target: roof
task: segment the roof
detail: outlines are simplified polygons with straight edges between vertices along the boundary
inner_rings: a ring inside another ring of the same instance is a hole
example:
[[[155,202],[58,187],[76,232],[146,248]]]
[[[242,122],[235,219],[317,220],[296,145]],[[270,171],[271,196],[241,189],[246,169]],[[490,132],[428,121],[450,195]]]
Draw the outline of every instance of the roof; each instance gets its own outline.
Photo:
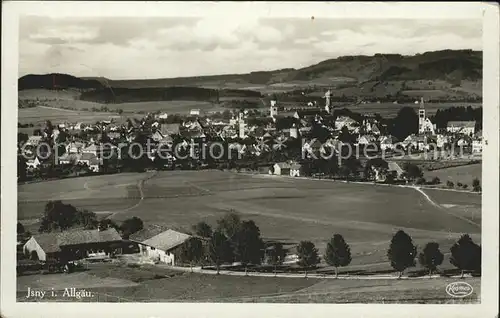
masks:
[[[97,146],[94,144],[92,144],[87,147],[81,150],[84,152],[93,152],[98,150]]]
[[[293,163],[295,164],[293,164],[289,167],[293,170],[297,170],[301,169],[302,165],[301,167],[301,164]]]
[[[399,165],[397,162],[389,161],[388,164],[388,171],[395,171],[399,174],[403,173],[404,171]]]
[[[340,116],[334,121],[338,122],[342,122],[347,123],[345,122],[354,123],[357,122],[353,119],[347,116]]]
[[[160,126],[160,130],[162,134],[166,135],[173,134],[179,134],[180,128],[180,124],[161,124]]]
[[[317,115],[315,114],[320,114],[322,111],[322,109],[318,108],[319,109],[315,109],[297,110],[296,112],[299,117],[310,116]]]
[[[93,243],[122,241],[122,238],[114,228],[111,228],[103,231],[95,230],[74,230],[61,232],[45,233],[34,235],[33,238],[46,253],[52,253],[60,251],[61,246],[85,244]]]
[[[42,234],[38,234],[32,237],[35,240],[45,253],[52,253],[60,251],[59,247],[59,243],[57,237],[57,233],[44,233]]]
[[[67,231],[61,232],[57,234],[60,246],[69,245],[73,245],[93,243],[121,241],[122,239],[114,227],[109,229],[101,231],[97,229],[93,230],[87,230]]]
[[[137,232],[131,235],[130,235],[129,239],[134,241],[141,242],[151,238],[163,232],[168,230],[168,227],[166,227],[159,225],[151,225],[146,228],[144,228]]]
[[[476,123],[476,121],[450,121],[447,123],[447,127],[461,127],[466,128],[464,127],[470,128],[474,128]]]
[[[34,135],[29,137],[27,143],[38,143],[42,140],[42,136],[34,136]]]
[[[93,160],[97,159],[96,155],[92,153],[83,153],[79,159],[80,160]]]
[[[178,246],[188,240],[192,236],[187,234],[179,232],[169,229],[164,231],[160,228],[156,229],[159,233],[145,240],[141,240],[142,236],[141,234],[137,236],[131,236],[130,240],[136,241],[142,244],[150,246],[162,250],[167,251]],[[154,228],[145,233],[150,234],[155,232]]]

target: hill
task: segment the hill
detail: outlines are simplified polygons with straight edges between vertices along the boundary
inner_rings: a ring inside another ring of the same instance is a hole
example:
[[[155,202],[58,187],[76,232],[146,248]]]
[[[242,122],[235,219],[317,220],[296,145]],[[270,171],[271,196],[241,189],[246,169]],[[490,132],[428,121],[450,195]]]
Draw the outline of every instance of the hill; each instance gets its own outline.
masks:
[[[319,97],[327,87],[334,88],[334,97],[360,98],[384,98],[390,101],[396,97],[410,100],[422,96],[428,100],[443,101],[447,100],[478,101],[482,95],[482,52],[469,50],[445,50],[407,56],[395,54],[376,54],[372,56],[348,56],[331,59],[306,67],[298,69],[291,68],[267,71],[259,71],[242,74],[233,74],[155,79],[114,80],[101,77],[93,77],[79,78],[64,74],[28,75],[19,78],[19,90],[35,89],[72,88],[83,91],[81,99],[94,102],[127,102],[169,100],[194,100],[217,101],[219,97],[246,98],[259,98],[264,94],[284,92],[306,89],[311,96]]]

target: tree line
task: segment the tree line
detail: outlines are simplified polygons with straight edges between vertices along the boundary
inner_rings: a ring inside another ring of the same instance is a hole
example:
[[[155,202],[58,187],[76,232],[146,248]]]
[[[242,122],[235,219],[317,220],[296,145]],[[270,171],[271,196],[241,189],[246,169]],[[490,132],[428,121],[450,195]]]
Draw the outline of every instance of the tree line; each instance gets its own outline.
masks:
[[[59,200],[55,201],[49,201],[45,206],[39,229],[39,233],[45,233],[59,231],[63,231],[76,228],[81,228],[89,230],[96,229],[105,230],[109,228],[114,228],[120,233],[123,238],[127,239],[132,234],[137,232],[143,228],[143,221],[139,218],[135,216],[125,220],[119,225],[112,220],[105,218],[99,221],[95,213],[84,209],[82,210],[78,209],[70,204],[66,204]],[[20,228],[18,224],[18,229]]]
[[[207,260],[216,267],[218,274],[222,264],[231,264],[238,261],[244,267],[246,272],[249,265],[260,265],[264,262],[273,267],[276,276],[278,266],[283,265],[287,252],[282,243],[278,242],[267,243],[262,240],[259,228],[252,220],[242,221],[236,213],[230,212],[217,221],[215,232],[207,222],[200,222],[193,226],[194,236],[189,244],[182,246],[181,261],[191,264],[202,263]],[[416,265],[417,260],[430,276],[437,271],[444,259],[444,254],[440,251],[439,244],[435,242],[428,242],[421,251],[417,254],[417,246],[413,244],[412,238],[401,229],[392,238],[386,254],[391,267],[398,272],[399,279],[405,270]],[[297,264],[304,269],[306,278],[309,270],[316,268],[323,258],[327,265],[335,267],[335,277],[338,277],[340,267],[346,267],[351,263],[352,259],[351,249],[341,234],[335,233],[327,243],[325,254],[321,257],[314,243],[310,241],[300,241],[296,247]],[[463,234],[450,249],[450,263],[461,271],[461,277],[466,272],[481,272],[481,247],[474,242],[468,234]],[[202,240],[207,240],[209,245],[204,250]]]

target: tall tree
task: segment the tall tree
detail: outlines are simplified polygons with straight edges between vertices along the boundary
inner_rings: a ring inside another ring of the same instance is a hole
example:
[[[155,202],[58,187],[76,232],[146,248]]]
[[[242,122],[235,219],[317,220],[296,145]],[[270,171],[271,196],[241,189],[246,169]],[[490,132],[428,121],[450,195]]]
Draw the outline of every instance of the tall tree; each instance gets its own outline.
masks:
[[[482,191],[481,190],[481,183],[479,179],[478,178],[474,178],[472,183],[473,191],[478,192]]]
[[[46,204],[39,231],[42,232],[50,232],[54,230],[59,229],[62,231],[68,229],[74,225],[79,223],[79,217],[77,209],[73,205],[65,204],[58,200],[59,201],[50,201]]]
[[[205,237],[210,238],[212,235],[213,234],[212,229],[210,225],[203,221],[201,221],[194,225],[193,224],[193,229],[196,235],[203,237]]]
[[[217,230],[223,233],[230,241],[239,230],[241,226],[241,220],[238,214],[237,214],[233,211],[231,211],[223,216],[222,218],[217,221]]]
[[[286,252],[284,248],[283,249],[283,244],[278,242],[279,243],[274,243],[271,248],[267,251],[268,263],[274,266],[274,273],[276,277],[277,270],[277,266],[283,264],[286,254]]]
[[[297,252],[299,260],[298,263],[300,266],[304,267],[305,271],[305,277],[307,277],[307,269],[316,265],[320,262],[320,260],[317,249],[313,243],[309,241],[301,241],[297,247]]]
[[[392,124],[390,131],[391,135],[395,136],[399,140],[403,140],[410,135],[418,132],[418,116],[413,108],[409,107],[402,107],[399,111],[396,117],[393,119]]]
[[[220,271],[220,265],[225,262],[231,262],[233,259],[233,251],[230,243],[225,235],[220,231],[218,230],[213,233],[209,246],[209,254],[211,261],[216,265],[217,273],[218,275]]]
[[[196,264],[202,260],[204,252],[203,248],[203,244],[200,238],[192,237],[184,243],[181,247],[180,252],[180,257],[182,262],[186,262],[190,264],[191,271],[193,264]]]
[[[131,235],[137,232],[142,229],[143,229],[143,221],[139,218],[135,216],[134,217],[124,220],[121,226],[122,236],[126,239],[128,239],[130,235]]]
[[[438,266],[442,264],[444,256],[439,249],[439,244],[434,242],[430,242],[426,244],[423,250],[419,255],[419,263],[429,271],[429,276],[431,276],[432,272],[436,270]]]
[[[352,259],[349,245],[345,241],[341,234],[334,234],[330,241],[327,245],[326,252],[324,257],[326,262],[330,265],[335,267],[335,277],[338,278],[338,267],[341,266],[343,267],[349,265]]]
[[[464,271],[481,271],[481,247],[475,243],[474,243],[472,239],[468,234],[463,234],[459,239],[451,248],[450,251],[451,252],[450,263],[456,267],[461,270],[461,276],[463,279]]]
[[[21,235],[25,233],[25,230],[23,225],[19,222],[17,224],[17,235]]]
[[[233,237],[232,241],[234,245],[235,257],[236,260],[241,262],[245,267],[245,273],[247,272],[247,268],[248,264],[257,265],[261,263],[263,257],[264,249],[264,245],[263,241],[260,236],[260,229],[255,225],[254,221],[250,220],[248,221],[243,221],[240,226],[237,233]]]
[[[416,247],[413,243],[411,237],[403,231],[399,230],[393,237],[391,241],[389,249],[387,255],[392,267],[399,272],[398,278],[402,277],[403,272],[406,268],[415,266],[415,259],[417,252]]]
[[[407,178],[410,180],[415,180],[423,177],[423,173],[421,169],[417,165],[410,163],[406,163],[403,168],[403,169],[406,173]]]

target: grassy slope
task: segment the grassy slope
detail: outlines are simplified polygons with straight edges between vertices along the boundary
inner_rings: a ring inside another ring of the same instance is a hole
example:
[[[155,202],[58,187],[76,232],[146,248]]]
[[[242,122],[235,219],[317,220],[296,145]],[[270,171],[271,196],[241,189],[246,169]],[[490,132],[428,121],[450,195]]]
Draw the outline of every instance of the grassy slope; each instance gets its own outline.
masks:
[[[420,247],[432,240],[439,242],[445,253],[461,233],[471,233],[477,242],[480,237],[480,229],[455,216],[454,213],[469,213],[463,209],[476,209],[474,220],[480,224],[480,196],[472,195],[465,200],[463,194],[448,192],[446,199],[441,199],[441,194],[429,192],[429,196],[441,204],[455,204],[445,210],[435,207],[415,190],[367,185],[336,183],[325,181],[316,181],[254,177],[216,171],[174,171],[160,173],[145,183],[144,192],[145,199],[140,201],[135,183],[138,177],[146,178],[147,174],[141,174],[126,176],[111,185],[107,184],[119,175],[102,178],[83,178],[51,182],[50,188],[39,184],[25,185],[19,188],[19,197],[22,201],[31,199],[38,202],[22,203],[19,207],[19,219],[29,220],[40,216],[47,198],[59,198],[78,207],[96,211],[121,212],[112,216],[117,222],[137,215],[147,223],[155,223],[187,230],[196,222],[204,220],[212,224],[227,211],[233,209],[245,219],[253,219],[260,228],[265,239],[274,239],[293,244],[301,240],[312,240],[322,253],[330,236],[334,233],[341,233],[352,247],[353,257],[352,265],[358,266],[383,263],[378,269],[390,269],[386,261],[386,250],[392,234],[400,228],[408,232]],[[446,259],[443,266],[450,268]]]
[[[19,301],[25,301],[27,287],[38,289],[49,289],[62,290],[67,287],[84,288],[94,293],[92,297],[81,301],[119,302],[129,301],[144,302],[181,302],[192,301],[215,302],[262,302],[285,303],[345,303],[396,302],[459,303],[476,302],[480,295],[480,278],[471,278],[464,280],[473,286],[473,294],[463,299],[452,298],[445,293],[446,285],[457,280],[449,278],[438,279],[402,280],[326,280],[318,279],[220,276],[173,272],[167,269],[150,267],[138,268],[130,268],[104,264],[96,264],[91,267],[90,271],[68,274],[22,276],[17,278],[17,296]],[[79,301],[73,298],[63,298],[59,292],[57,297],[48,296],[44,301]],[[165,275],[169,278],[160,278]]]
[[[446,183],[446,181],[451,181],[455,183],[460,182],[463,184],[468,184],[469,188],[473,187],[472,186],[472,180],[475,178],[482,179],[482,163],[477,164],[441,169],[430,171],[424,171],[424,177],[430,180],[435,177],[438,177],[442,183]]]

